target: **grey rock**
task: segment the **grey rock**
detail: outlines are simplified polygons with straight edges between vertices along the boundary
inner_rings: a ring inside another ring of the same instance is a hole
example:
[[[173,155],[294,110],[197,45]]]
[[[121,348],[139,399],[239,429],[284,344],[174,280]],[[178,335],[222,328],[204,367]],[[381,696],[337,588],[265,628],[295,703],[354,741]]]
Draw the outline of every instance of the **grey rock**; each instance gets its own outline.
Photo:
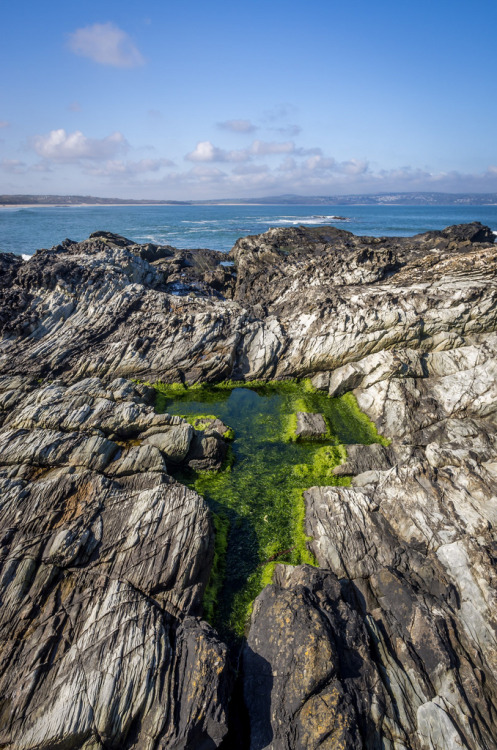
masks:
[[[297,412],[297,424],[295,432],[296,437],[300,439],[317,439],[325,437],[328,431],[328,429],[324,418],[322,414],[315,413]]]
[[[488,565],[495,511],[488,503],[488,497],[497,490],[496,476],[474,462],[434,472],[425,461],[413,467],[393,467],[386,471],[370,471],[357,477],[353,488],[313,488],[305,493],[307,508],[307,533],[313,537],[311,545],[320,565],[351,581],[357,591],[357,600],[375,647],[376,660],[387,679],[396,712],[412,747],[424,747],[430,737],[431,747],[452,748],[456,736],[468,748],[493,748],[495,732],[492,706],[497,692],[495,634],[497,630],[493,605],[495,594],[494,573]]]
[[[338,476],[355,475],[374,470],[387,470],[396,462],[395,457],[391,455],[391,451],[379,444],[374,444],[370,445],[347,445],[347,461],[334,469],[333,473]]]
[[[194,432],[193,428],[188,424],[184,423],[176,426],[172,426],[168,428],[163,428],[163,431],[145,437],[144,444],[157,447],[164,455],[167,459],[174,463],[181,463],[186,457],[189,451],[190,445]]]
[[[220,436],[225,438],[230,435],[231,428],[222,422],[224,421],[217,418],[202,417],[194,420],[193,425],[196,430],[203,430],[205,434],[210,434],[214,432]]]
[[[106,474],[113,476],[122,476],[134,474],[141,472],[162,472],[167,473],[165,460],[162,454],[155,446],[147,445],[141,445],[137,446],[132,446],[127,449],[111,464],[107,467]]]
[[[389,359],[388,350],[403,349],[399,362],[379,362],[376,369],[407,368],[406,376],[419,376],[419,364],[410,352],[432,353],[464,346],[473,337],[496,329],[497,292],[492,282],[497,264],[497,252],[490,229],[474,224],[408,238],[362,238],[332,227],[272,229],[264,234],[239,240],[229,255],[234,267],[220,266],[227,256],[209,251],[183,251],[149,245],[141,246],[116,235],[98,233],[82,243],[67,242],[36,254],[28,263],[9,264],[9,273],[0,282],[0,333],[3,337],[0,370],[3,374],[59,377],[73,381],[96,376],[187,382],[305,376],[352,367],[334,376],[332,392],[357,386],[364,375],[355,366],[368,355]]]
[[[202,433],[195,435],[189,452],[187,458],[187,463],[190,468],[197,471],[216,471],[220,469],[227,455],[227,445],[215,429],[207,434],[202,435]]]
[[[26,380],[23,400],[5,399],[10,408],[0,432],[0,656],[0,745],[11,750],[34,750],[39,747],[90,748],[183,748],[219,745],[227,731],[227,710],[231,679],[227,664],[227,648],[212,629],[199,619],[213,555],[213,531],[209,511],[202,497],[167,476],[163,454],[154,445],[117,443],[103,436],[118,425],[121,435],[134,434],[160,417],[160,429],[194,431],[187,423],[167,424],[168,415],[155,415],[144,402],[148,393],[120,380],[107,385],[94,379],[68,387],[58,383],[39,388]]]

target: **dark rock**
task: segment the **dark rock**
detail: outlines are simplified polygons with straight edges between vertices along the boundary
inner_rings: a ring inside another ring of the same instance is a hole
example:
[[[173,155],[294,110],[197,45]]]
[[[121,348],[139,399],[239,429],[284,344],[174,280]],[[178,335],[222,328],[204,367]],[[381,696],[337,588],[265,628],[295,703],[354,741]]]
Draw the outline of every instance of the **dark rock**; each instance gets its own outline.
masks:
[[[227,455],[227,445],[216,431],[212,431],[207,434],[197,433],[192,442],[191,449],[186,457],[185,461],[190,468],[197,471],[216,471],[220,469]]]
[[[379,672],[371,657],[369,639],[361,618],[343,597],[338,579],[331,572],[304,566],[294,568],[280,565],[275,568],[275,583],[265,588],[254,603],[250,632],[243,653],[243,675],[244,697],[250,720],[250,750],[271,747],[292,750],[296,748],[341,747],[346,748],[381,747],[383,739],[391,739],[393,729],[398,739],[402,738],[402,729],[394,724],[394,716],[387,692],[383,687]],[[378,715],[384,717],[384,729],[376,723]]]

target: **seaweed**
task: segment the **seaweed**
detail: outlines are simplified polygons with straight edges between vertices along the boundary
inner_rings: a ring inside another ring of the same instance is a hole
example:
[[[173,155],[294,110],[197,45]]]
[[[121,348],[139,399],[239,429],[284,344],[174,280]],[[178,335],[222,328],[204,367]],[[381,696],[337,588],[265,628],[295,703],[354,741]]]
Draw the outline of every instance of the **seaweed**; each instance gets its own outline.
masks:
[[[305,504],[303,492],[311,486],[348,485],[351,478],[334,476],[333,469],[346,460],[346,444],[386,442],[377,432],[375,426],[360,410],[352,393],[332,400],[327,394],[314,389],[309,381],[282,381],[241,383],[228,381],[214,385],[157,385],[157,410],[184,416],[191,422],[202,416],[217,417],[234,428],[236,434],[231,446],[233,461],[218,473],[191,473],[176,476],[204,497],[212,510],[217,541],[213,569],[204,599],[204,615],[226,639],[237,639],[244,635],[254,599],[267,584],[271,583],[276,564],[316,564],[305,530]],[[290,428],[298,411],[322,413],[330,429],[325,439],[316,442],[290,440]]]

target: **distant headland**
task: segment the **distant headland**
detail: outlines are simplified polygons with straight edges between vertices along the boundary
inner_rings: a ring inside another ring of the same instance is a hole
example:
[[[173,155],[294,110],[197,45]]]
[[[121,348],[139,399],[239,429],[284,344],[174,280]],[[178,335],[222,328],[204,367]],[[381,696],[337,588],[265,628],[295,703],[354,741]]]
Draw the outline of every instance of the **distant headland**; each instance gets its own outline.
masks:
[[[391,192],[389,193],[312,196],[306,196],[291,194],[240,199],[234,198],[183,201],[171,200],[129,199],[74,195],[0,195],[0,206],[63,206],[100,205],[104,206],[115,205],[261,205],[400,205],[425,206],[497,205],[497,193],[453,193],[431,192]]]

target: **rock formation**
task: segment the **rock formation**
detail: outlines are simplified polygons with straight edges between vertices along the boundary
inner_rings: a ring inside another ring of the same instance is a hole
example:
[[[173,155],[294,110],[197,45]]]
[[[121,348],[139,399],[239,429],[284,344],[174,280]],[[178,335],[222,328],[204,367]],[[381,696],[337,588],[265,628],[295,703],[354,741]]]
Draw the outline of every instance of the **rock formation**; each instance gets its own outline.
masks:
[[[497,255],[493,232],[476,223],[406,238],[364,238],[331,227],[279,229],[238,241],[229,255],[137,244],[103,231],[78,244],[69,240],[26,261],[0,253],[0,598],[0,746],[9,750],[135,748],[239,748],[289,750],[300,748],[418,750],[495,749],[497,741]],[[154,413],[152,389],[135,381],[195,382],[305,377],[332,397],[351,391],[390,445],[347,446],[347,460],[335,473],[352,477],[351,486],[315,487],[305,492],[306,528],[318,567],[277,565],[273,581],[256,599],[234,690],[227,646],[201,618],[201,604],[212,560],[214,532],[206,502],[169,476],[174,467],[218,469],[226,454],[225,425],[207,422],[196,429],[178,417]]]

